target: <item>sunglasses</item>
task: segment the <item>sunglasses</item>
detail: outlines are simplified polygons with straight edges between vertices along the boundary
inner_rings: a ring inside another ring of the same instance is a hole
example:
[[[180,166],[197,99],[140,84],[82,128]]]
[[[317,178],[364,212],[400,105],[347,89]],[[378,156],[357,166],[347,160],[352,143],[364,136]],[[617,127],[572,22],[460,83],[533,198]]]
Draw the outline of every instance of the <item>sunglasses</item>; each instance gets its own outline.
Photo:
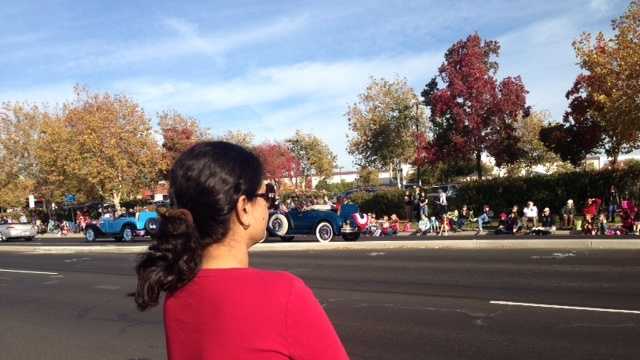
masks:
[[[265,192],[260,192],[255,194],[256,197],[260,197],[268,203],[269,207],[273,207],[275,205],[276,199],[276,192],[274,191],[269,191]]]

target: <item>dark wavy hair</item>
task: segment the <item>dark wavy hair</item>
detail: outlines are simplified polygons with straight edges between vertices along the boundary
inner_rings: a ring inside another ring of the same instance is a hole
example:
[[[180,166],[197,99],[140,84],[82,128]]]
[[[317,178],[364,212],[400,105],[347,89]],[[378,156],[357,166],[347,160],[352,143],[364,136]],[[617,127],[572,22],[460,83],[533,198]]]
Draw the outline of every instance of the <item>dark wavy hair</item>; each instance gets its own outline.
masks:
[[[263,177],[263,167],[257,156],[240,146],[225,142],[214,141],[197,143],[181,154],[175,162],[170,173],[170,190],[171,208],[159,211],[160,217],[158,233],[154,235],[154,242],[145,253],[140,256],[136,268],[138,283],[136,291],[132,294],[139,310],[143,311],[157,305],[161,292],[171,293],[177,291],[193,279],[199,270],[204,249],[210,245],[221,241],[229,232],[231,218],[234,213],[238,199],[244,194],[250,200],[254,199],[261,186]]]

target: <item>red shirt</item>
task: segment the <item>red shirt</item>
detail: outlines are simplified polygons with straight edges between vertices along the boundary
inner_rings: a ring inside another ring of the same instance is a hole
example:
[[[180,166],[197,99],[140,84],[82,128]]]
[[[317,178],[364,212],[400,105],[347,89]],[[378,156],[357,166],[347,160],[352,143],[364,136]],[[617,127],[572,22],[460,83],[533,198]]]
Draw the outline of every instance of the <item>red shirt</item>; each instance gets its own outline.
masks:
[[[323,308],[303,281],[290,273],[261,270],[250,268],[204,269],[187,285],[175,293],[166,297],[164,308],[164,317],[168,357],[172,360],[193,359],[328,359],[334,360],[348,359],[348,356]]]

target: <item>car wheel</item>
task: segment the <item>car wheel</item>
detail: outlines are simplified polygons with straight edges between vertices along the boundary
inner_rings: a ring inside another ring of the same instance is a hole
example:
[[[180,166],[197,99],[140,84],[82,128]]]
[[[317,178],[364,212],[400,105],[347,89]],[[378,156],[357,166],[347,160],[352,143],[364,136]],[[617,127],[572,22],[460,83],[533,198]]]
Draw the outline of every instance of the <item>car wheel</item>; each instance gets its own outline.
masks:
[[[272,234],[282,237],[286,235],[288,230],[288,222],[286,216],[282,214],[278,213],[274,213],[269,219],[268,224],[269,229]]]
[[[121,233],[120,237],[123,241],[127,242],[131,242],[134,238],[134,231],[130,225],[125,225],[122,230]]]
[[[152,218],[147,220],[144,227],[145,229],[146,234],[153,235],[155,235],[158,231],[158,227],[159,223],[157,218]]]
[[[333,239],[334,235],[334,233],[333,228],[329,222],[324,221],[319,223],[316,227],[315,231],[316,239],[320,242],[329,242]]]
[[[33,241],[34,238],[32,237],[27,237],[23,239],[28,242]]]
[[[95,230],[89,227],[85,231],[85,240],[88,242],[94,242],[96,239],[96,235]]]

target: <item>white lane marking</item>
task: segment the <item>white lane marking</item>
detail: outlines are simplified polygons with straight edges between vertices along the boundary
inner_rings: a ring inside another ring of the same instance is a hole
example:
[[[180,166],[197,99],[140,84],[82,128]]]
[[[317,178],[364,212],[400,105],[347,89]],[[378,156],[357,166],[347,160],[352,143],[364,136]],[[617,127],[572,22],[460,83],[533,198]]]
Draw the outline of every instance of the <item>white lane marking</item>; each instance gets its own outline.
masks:
[[[0,272],[19,273],[30,274],[55,275],[59,275],[58,273],[52,272],[33,271],[25,270],[20,270],[4,269],[0,269]]]
[[[370,256],[378,256],[385,255],[385,253],[383,252],[372,252],[367,254]]]
[[[572,306],[554,305],[546,304],[526,303],[503,301],[490,301],[491,304],[515,306],[539,307],[544,308],[562,309],[573,310],[589,311],[606,312],[623,313],[636,314],[640,314],[640,311],[636,310],[626,310],[618,309],[598,308],[584,307]]]

